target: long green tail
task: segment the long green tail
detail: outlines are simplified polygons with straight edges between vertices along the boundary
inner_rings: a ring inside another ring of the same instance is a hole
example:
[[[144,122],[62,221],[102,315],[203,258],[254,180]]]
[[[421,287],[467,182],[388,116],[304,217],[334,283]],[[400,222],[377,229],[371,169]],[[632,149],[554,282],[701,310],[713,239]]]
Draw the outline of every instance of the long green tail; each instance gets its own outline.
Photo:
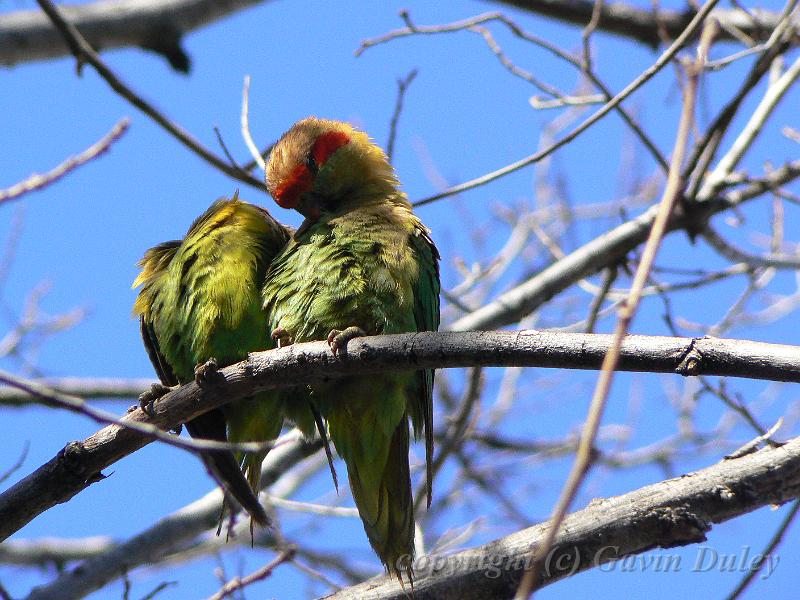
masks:
[[[409,469],[409,429],[405,413],[390,436],[374,425],[371,432],[350,427],[346,428],[344,433],[335,426],[343,424],[332,415],[331,434],[338,451],[346,463],[351,490],[365,530],[372,547],[389,572],[399,578],[404,570],[412,578],[411,566],[414,554],[414,521],[412,492]]]

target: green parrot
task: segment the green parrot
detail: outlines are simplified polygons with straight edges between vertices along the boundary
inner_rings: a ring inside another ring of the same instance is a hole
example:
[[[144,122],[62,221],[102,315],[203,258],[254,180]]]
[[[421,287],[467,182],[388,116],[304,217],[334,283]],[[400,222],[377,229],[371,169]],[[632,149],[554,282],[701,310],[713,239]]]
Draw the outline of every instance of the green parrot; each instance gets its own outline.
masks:
[[[163,386],[183,384],[196,379],[199,383],[213,375],[213,370],[244,360],[249,352],[275,347],[262,309],[261,292],[268,266],[290,239],[291,231],[273,219],[266,210],[239,200],[237,192],[232,199],[219,199],[192,224],[184,239],[163,243],[147,251],[139,264],[141,271],[132,286],[141,286],[133,311],[140,319],[142,337],[149,356]],[[283,421],[281,392],[264,392],[205,413],[184,424],[192,437],[231,442],[269,441],[278,437]],[[265,455],[252,453],[237,457],[230,450],[203,453],[203,460],[210,473],[260,525],[268,525],[267,513],[257,499],[261,463]]]
[[[281,207],[298,210],[306,219],[291,240],[271,264],[264,288],[264,307],[275,336],[298,342],[327,339],[335,355],[346,347],[347,341],[355,336],[437,330],[439,323],[439,255],[427,229],[416,216],[384,152],[365,134],[346,123],[309,117],[296,123],[273,147],[266,170],[268,190]],[[431,496],[431,463],[433,448],[432,409],[433,370],[424,370],[388,375],[357,376],[311,385],[311,400],[327,421],[329,437],[346,464],[352,493],[370,543],[387,569],[400,580],[402,570],[412,577],[411,563],[414,553],[414,517],[408,458],[410,421],[416,438],[425,437],[429,505]]]

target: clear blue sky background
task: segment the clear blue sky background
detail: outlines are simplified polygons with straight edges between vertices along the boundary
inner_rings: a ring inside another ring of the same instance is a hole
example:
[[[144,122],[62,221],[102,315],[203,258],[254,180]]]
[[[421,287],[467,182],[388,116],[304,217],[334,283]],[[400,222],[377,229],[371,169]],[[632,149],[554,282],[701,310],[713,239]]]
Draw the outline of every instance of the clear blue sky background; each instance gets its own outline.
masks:
[[[557,113],[532,111],[527,99],[538,91],[505,71],[476,34],[465,33],[401,39],[353,57],[360,41],[401,26],[397,10],[407,7],[418,24],[443,23],[500,8],[527,29],[571,50],[579,47],[581,30],[488,2],[331,2],[284,0],[254,7],[187,36],[184,44],[194,63],[189,77],[172,72],[161,57],[133,49],[104,53],[104,58],[123,79],[214,150],[218,148],[212,128],[218,126],[232,152],[244,162],[248,157],[239,133],[242,76],[251,74],[251,128],[257,143],[267,145],[296,120],[310,114],[353,121],[385,145],[398,79],[418,67],[400,123],[395,165],[412,200],[439,190],[425,171],[430,162],[449,183],[458,183],[518,159],[535,149],[542,128]],[[211,201],[240,187],[242,198],[273,207],[271,199],[222,175],[191,154],[118,96],[89,68],[76,78],[73,59],[63,59],[0,70],[0,187],[6,187],[37,171],[44,171],[95,142],[124,114],[132,118],[131,130],[107,154],[50,187],[0,209],[0,245],[8,241],[15,215],[25,220],[12,268],[2,288],[2,333],[19,315],[29,291],[45,280],[52,286],[41,307],[50,315],[86,307],[86,319],[75,328],[46,341],[35,361],[41,374],[59,376],[151,377],[152,373],[131,310],[136,263],[148,246],[180,236]],[[34,520],[13,538],[113,536],[123,540],[209,490],[212,484],[195,458],[173,448],[153,444],[107,470],[114,475]],[[448,287],[460,282],[453,260],[485,260],[504,244],[509,230],[491,215],[498,204],[533,203],[533,171],[529,168],[485,187],[419,210],[442,250],[442,282]],[[541,592],[540,598],[720,596],[733,588],[743,573],[691,572],[699,547],[651,552],[683,557],[680,573],[656,573],[638,567],[627,573],[588,572]],[[569,197],[576,205],[614,200],[632,181],[624,150],[632,139],[613,114],[554,157],[554,173],[566,180]],[[87,419],[47,408],[3,409],[0,418],[0,473],[15,461],[27,440],[31,447],[19,477],[53,456],[66,442],[92,434],[98,427]],[[548,372],[544,385],[523,387],[526,411],[504,430],[533,439],[555,439],[580,426],[595,375]],[[605,421],[637,428],[628,448],[646,445],[674,432],[676,418],[666,393],[681,390],[685,382],[668,376],[619,376]],[[627,102],[665,154],[670,151],[678,120],[680,93],[669,68]],[[217,589],[211,557],[165,571],[138,570],[131,574],[136,599],[164,580],[179,580],[158,598],[206,597]],[[765,510],[714,528],[706,545],[720,553],[760,552],[787,509]],[[657,55],[631,42],[597,33],[595,68],[616,92],[654,61]],[[569,66],[493,27],[498,42],[517,64],[564,90],[572,90],[577,75]],[[675,294],[675,314],[706,324],[717,322],[746,283],[741,279],[724,282],[708,291]],[[761,173],[764,160],[797,157],[797,146],[776,133],[784,123],[797,127],[797,90],[784,103],[745,162],[751,173]],[[526,476],[538,485],[519,489],[532,522],[549,514],[570,462],[532,463]],[[649,467],[624,471],[596,470],[577,501],[582,507],[591,497],[625,492],[664,478],[661,470]],[[307,531],[323,546],[351,552],[378,571],[358,520],[338,520]],[[789,531],[775,574],[751,588],[750,597],[788,597],[796,589],[797,531]],[[797,407],[796,387],[732,382],[748,401],[758,402],[765,424]],[[708,269],[726,265],[709,250],[679,235],[669,241],[658,264]],[[749,66],[745,61],[704,82],[699,110],[701,121],[706,123]],[[284,565],[273,578],[253,588],[252,597],[305,598],[299,573]],[[14,596],[54,577],[54,572],[1,566],[0,580]],[[733,336],[797,344],[795,315],[777,324],[731,332]],[[746,244],[770,219],[768,201],[747,208],[745,227],[724,233]],[[223,555],[229,573],[249,572],[272,558],[270,552],[233,550]],[[633,330],[663,335],[662,304],[648,301]],[[469,542],[475,544],[511,532],[498,513]],[[719,403],[707,398],[700,410],[701,423],[711,428],[721,414]],[[646,177],[655,167],[640,145],[635,145],[635,171]],[[579,227],[584,242],[617,221],[609,220]],[[686,471],[715,462],[720,455],[689,457],[680,466]],[[781,274],[771,290],[787,294],[793,290],[793,274]],[[300,497],[309,501],[331,491],[323,481]],[[121,597],[122,585],[118,581],[92,597]],[[791,207],[787,206],[787,239],[799,238]],[[470,515],[463,507],[449,516],[451,526],[463,525]],[[27,0],[0,6],[4,12],[34,6]],[[296,215],[274,208],[277,218],[297,225]],[[303,541],[302,518],[289,535]],[[753,436],[743,427],[733,430],[742,442]],[[725,44],[713,51],[718,57],[737,49]],[[18,371],[20,363],[6,359],[0,367]],[[522,273],[517,269],[504,282],[509,284]],[[605,320],[599,329],[609,330],[614,321]],[[775,0],[759,5],[779,9]]]

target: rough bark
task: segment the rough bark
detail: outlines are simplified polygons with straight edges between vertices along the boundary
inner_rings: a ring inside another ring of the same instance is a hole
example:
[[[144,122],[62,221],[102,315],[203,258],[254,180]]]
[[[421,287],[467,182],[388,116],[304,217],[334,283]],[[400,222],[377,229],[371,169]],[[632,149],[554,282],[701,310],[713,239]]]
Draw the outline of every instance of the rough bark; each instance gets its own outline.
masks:
[[[248,360],[221,370],[218,383],[202,388],[190,383],[162,397],[154,406],[151,417],[138,408],[125,415],[123,421],[148,422],[166,430],[197,415],[257,391],[347,375],[398,371],[411,368],[433,368],[479,366],[514,366],[598,369],[613,336],[601,334],[577,334],[529,330],[513,332],[421,333],[371,337],[351,341],[346,353],[335,358],[325,342],[298,344],[277,350],[251,354]],[[800,347],[739,340],[678,338],[651,336],[628,336],[623,344],[620,369],[629,371],[672,372],[684,375],[722,375],[781,381],[800,381]],[[147,435],[115,424],[107,426],[83,441],[70,442],[56,456],[0,495],[0,542],[45,510],[70,498],[93,483],[103,479],[103,469],[153,440]]]
[[[699,471],[644,487],[624,495],[593,501],[584,509],[567,516],[542,569],[541,586],[547,585],[578,572],[656,548],[668,548],[702,542],[713,524],[729,520],[767,505],[787,502],[800,494],[800,438],[795,438],[780,447],[769,447],[737,459],[725,460]],[[414,596],[416,600],[462,600],[513,597],[526,566],[531,564],[533,551],[545,536],[548,524],[540,524],[473,549],[447,556],[422,557],[417,563]],[[409,594],[394,579],[379,577],[328,596],[331,600],[406,600]]]
[[[189,58],[181,47],[181,38],[186,33],[209,24],[230,14],[264,1],[260,0],[232,0],[224,2],[209,0],[102,0],[71,6],[59,6],[64,15],[98,51],[123,47],[137,46],[162,54],[176,70],[187,72],[190,67]],[[67,56],[70,52],[61,35],[42,11],[21,11],[0,15],[0,64],[6,66]]]
[[[448,327],[454,331],[466,331],[498,328],[517,322],[556,295],[582,279],[621,262],[626,255],[645,241],[658,211],[656,206],[588,242],[519,285],[507,291],[475,311],[460,318]],[[698,197],[695,203],[686,203],[694,208],[690,214],[680,210],[673,216],[669,224],[669,232],[680,231],[694,232],[700,230],[705,222],[713,216],[759,196],[772,187],[793,180],[800,175],[800,161],[794,161],[772,172],[763,181],[757,182],[718,198]]]
[[[654,48],[663,43],[664,38],[673,39],[681,33],[696,12],[690,9],[684,11],[664,10],[655,11],[618,2],[602,4],[597,29],[612,33],[644,43]],[[731,33],[731,29],[738,29],[757,41],[765,41],[779,20],[779,12],[756,8],[748,8],[752,17],[741,10],[731,9],[715,9],[711,16],[723,26],[717,35],[716,41],[736,41]],[[495,0],[496,2],[584,27],[590,22],[595,8],[595,0]],[[795,43],[800,42],[800,37],[795,36]]]
[[[98,51],[124,47],[140,47],[162,54],[176,70],[187,72],[191,61],[180,45],[183,35],[265,0],[234,0],[222,3],[209,0],[102,0],[77,5],[59,7]],[[17,11],[0,16],[0,64],[7,66],[67,56],[70,51],[44,14],[39,11]],[[674,39],[692,18],[694,12],[662,10],[657,13],[622,3],[603,4],[598,28],[655,47],[663,42],[661,35]],[[734,41],[730,31],[735,28],[757,41],[765,40],[779,19],[779,12],[751,8],[755,21],[741,11],[730,9],[716,9],[711,15],[725,26],[719,31],[717,41]],[[495,0],[496,3],[507,5],[584,27],[590,21],[594,5],[593,0]],[[795,35],[795,43],[800,42],[800,35]]]
[[[157,561],[167,553],[190,542],[199,535],[217,525],[221,509],[222,495],[218,489],[180,510],[165,517],[123,543],[109,545],[102,553],[86,560],[77,567],[63,573],[46,585],[34,588],[28,596],[28,600],[63,600],[83,597],[118,578],[121,567],[130,570],[142,565]],[[296,464],[319,449],[321,445],[319,440],[310,441],[304,440],[302,434],[295,430],[282,438],[282,443],[271,452],[265,460],[262,470],[261,484],[265,487],[272,485],[283,474]]]

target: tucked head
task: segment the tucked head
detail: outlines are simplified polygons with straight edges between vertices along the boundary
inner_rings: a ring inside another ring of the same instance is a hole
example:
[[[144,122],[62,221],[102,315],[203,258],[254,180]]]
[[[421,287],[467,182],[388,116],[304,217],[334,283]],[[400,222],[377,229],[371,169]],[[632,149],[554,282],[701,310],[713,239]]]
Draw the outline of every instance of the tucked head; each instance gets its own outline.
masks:
[[[317,218],[322,213],[336,210],[349,200],[356,200],[366,194],[379,193],[389,187],[395,190],[398,184],[392,168],[382,150],[371,142],[368,135],[343,122],[309,117],[294,124],[281,138],[272,150],[266,169],[267,189],[281,207],[297,210],[307,218]]]

